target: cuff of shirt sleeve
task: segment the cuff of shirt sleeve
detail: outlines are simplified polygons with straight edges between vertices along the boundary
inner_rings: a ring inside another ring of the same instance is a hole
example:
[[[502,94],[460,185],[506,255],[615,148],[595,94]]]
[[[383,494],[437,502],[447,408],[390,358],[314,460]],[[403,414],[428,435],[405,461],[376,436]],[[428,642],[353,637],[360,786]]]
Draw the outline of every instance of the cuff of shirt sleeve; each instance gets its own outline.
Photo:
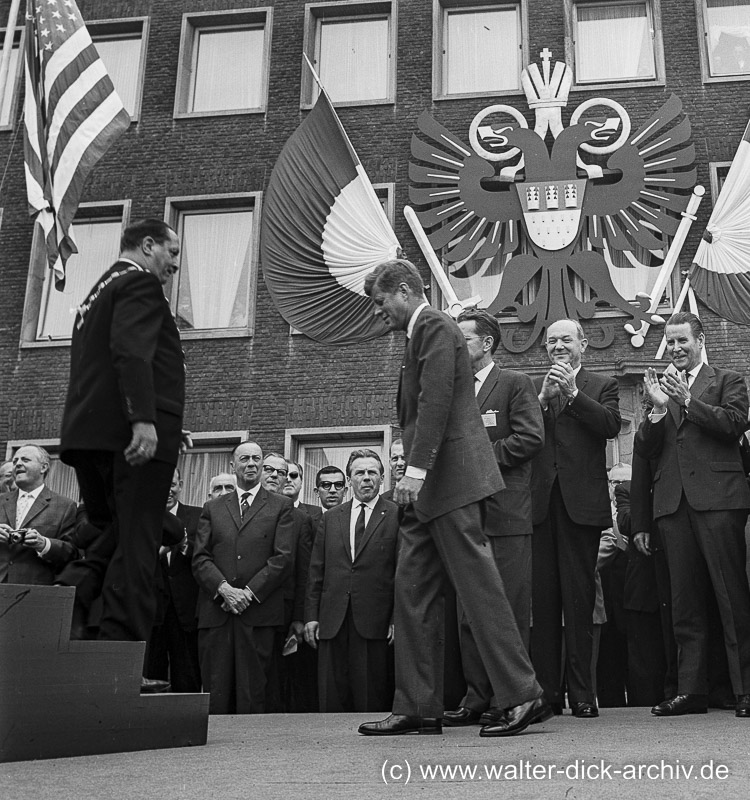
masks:
[[[662,412],[656,412],[653,408],[649,414],[649,419],[652,423],[656,423],[665,417],[667,413],[666,407]]]
[[[421,480],[425,480],[427,473],[427,469],[419,468],[415,466],[407,466],[405,473],[405,476]]]
[[[260,603],[259,599],[257,597],[250,588],[251,587],[247,586],[245,588],[250,594],[253,601]]]
[[[45,545],[42,551],[37,551],[37,555],[40,557],[44,557],[51,549],[51,542],[49,538],[45,536]]]

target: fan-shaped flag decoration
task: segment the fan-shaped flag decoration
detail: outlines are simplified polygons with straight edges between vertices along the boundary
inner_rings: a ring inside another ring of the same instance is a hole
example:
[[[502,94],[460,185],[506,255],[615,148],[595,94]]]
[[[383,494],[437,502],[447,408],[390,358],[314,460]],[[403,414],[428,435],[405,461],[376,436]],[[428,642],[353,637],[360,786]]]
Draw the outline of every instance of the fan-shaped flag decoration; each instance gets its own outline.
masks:
[[[363,289],[365,277],[382,261],[396,257],[399,245],[378,198],[325,93],[321,92],[315,107],[285,145],[274,168],[265,197],[261,225],[261,258],[266,284],[282,317],[296,329],[318,341],[326,343],[352,343],[374,338],[387,332],[386,326],[372,315],[372,306]]]
[[[706,305],[722,317],[738,324],[750,325],[750,126],[749,122],[730,168],[696,253],[690,275],[690,280],[695,292]]]

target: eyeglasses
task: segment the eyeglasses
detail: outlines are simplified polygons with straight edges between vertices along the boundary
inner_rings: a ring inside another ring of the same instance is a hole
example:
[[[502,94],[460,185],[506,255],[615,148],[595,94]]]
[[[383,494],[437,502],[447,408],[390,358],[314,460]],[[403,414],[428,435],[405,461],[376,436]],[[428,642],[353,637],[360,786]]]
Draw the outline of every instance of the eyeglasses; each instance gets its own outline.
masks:
[[[299,472],[289,472],[287,476],[290,480],[295,480],[299,478]]]
[[[269,465],[263,465],[262,469],[264,473],[270,475],[277,472],[280,476],[285,477],[288,475],[288,470],[281,468],[276,468]]]
[[[327,491],[334,487],[337,491],[343,489],[345,485],[345,481],[321,481],[318,485],[318,487]]]

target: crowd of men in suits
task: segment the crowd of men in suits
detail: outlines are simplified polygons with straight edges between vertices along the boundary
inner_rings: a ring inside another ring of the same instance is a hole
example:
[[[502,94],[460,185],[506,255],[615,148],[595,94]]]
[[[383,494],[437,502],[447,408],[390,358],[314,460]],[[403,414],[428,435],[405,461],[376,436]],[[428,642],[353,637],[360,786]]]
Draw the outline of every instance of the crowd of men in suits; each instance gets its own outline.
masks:
[[[325,466],[314,476],[318,505],[302,504],[303,467],[251,440],[234,447],[229,470],[210,479],[210,496],[202,508],[181,503],[182,477],[176,464],[182,423],[167,378],[181,360],[159,287],[176,268],[178,246],[172,229],[150,220],[128,230],[121,257],[79,310],[64,428],[64,458],[76,467],[83,498],[82,506],[47,489],[50,457],[38,444],[23,445],[0,470],[0,581],[76,586],[73,636],[147,640],[143,690],[210,691],[210,713],[256,713],[286,711],[376,711],[392,706],[391,717],[359,726],[361,735],[440,734],[446,726],[481,725],[481,736],[511,736],[568,708],[580,720],[599,716],[598,704],[652,705],[656,716],[705,713],[709,705],[735,708],[736,717],[750,717],[750,606],[744,534],[750,501],[743,444],[748,421],[748,393],[741,375],[704,364],[705,333],[695,314],[677,313],[666,324],[667,351],[672,363],[661,377],[651,368],[645,374],[646,415],[635,437],[634,464],[606,468],[606,442],[621,431],[616,379],[583,366],[587,342],[579,322],[562,318],[548,327],[545,345],[552,366],[537,380],[494,363],[502,332],[496,319],[484,310],[467,309],[455,321],[428,306],[417,269],[400,259],[380,265],[364,284],[377,316],[407,337],[397,396],[402,437],[390,447],[391,489],[383,493],[384,466],[377,451],[353,449],[344,468]],[[150,311],[138,335],[151,333],[163,358],[152,374],[145,372],[118,304]],[[112,368],[86,380],[72,377],[99,356],[101,329],[122,326],[122,354]],[[448,642],[457,642],[464,685],[454,708],[445,708]],[[91,423],[92,408],[104,408],[104,419],[126,414],[118,429],[97,431]],[[602,593],[609,621],[602,634],[596,600]],[[123,407],[113,406],[109,393],[126,391]],[[99,385],[124,373],[118,389]],[[167,500],[155,506],[160,485]],[[85,397],[93,380],[97,396]]]

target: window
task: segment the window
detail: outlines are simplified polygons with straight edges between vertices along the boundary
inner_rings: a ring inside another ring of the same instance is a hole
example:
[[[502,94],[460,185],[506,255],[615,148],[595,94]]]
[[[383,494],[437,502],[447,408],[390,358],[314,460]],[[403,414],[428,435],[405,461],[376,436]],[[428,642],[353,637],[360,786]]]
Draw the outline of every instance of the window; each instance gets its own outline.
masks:
[[[222,472],[234,473],[231,464],[231,452],[237,444],[250,438],[250,431],[221,431],[217,432],[192,432],[193,447],[180,457],[178,464],[183,482],[183,488],[179,502],[189,505],[202,506],[209,498],[209,487],[211,478]]]
[[[567,61],[574,64],[575,84],[610,84],[626,82],[638,84],[663,82],[664,72],[659,0],[639,0],[635,2],[579,2],[575,0],[566,0],[568,36],[566,50]]]
[[[207,331],[216,336],[248,335],[252,320],[251,290],[254,285],[258,260],[259,194],[235,194],[231,195],[184,198],[167,198],[167,217],[178,233],[181,243],[180,269],[171,281],[171,302],[179,327],[184,333],[184,338],[198,338]]]
[[[323,428],[291,429],[287,430],[285,440],[285,452],[290,459],[300,463],[303,468],[303,485],[300,501],[318,506],[319,502],[315,490],[315,476],[322,467],[332,465],[338,467],[346,474],[346,464],[353,449],[369,448],[377,452],[383,462],[385,473],[381,491],[385,491],[389,488],[390,476],[388,455],[392,438],[391,426],[381,426],[365,427],[354,426],[347,428]]]
[[[750,0],[697,0],[699,7],[697,11],[699,34],[703,34],[704,45],[701,49],[701,57],[704,79],[735,80],[743,78],[750,78]]]
[[[395,185],[391,183],[372,184],[375,192],[391,225],[394,226],[395,214],[395,208],[394,191]]]
[[[22,52],[21,43],[22,31],[18,30],[14,34],[4,92],[0,86],[0,130],[12,128],[15,117],[16,105],[18,101],[20,83],[23,70],[20,68],[22,61]],[[5,33],[5,29],[0,29],[0,58],[2,54],[2,44]]]
[[[71,228],[78,250],[67,262],[65,289],[59,292],[54,285],[54,277],[47,264],[43,239],[37,226],[35,227],[29,276],[22,328],[22,345],[59,343],[68,344],[71,337],[76,310],[96,281],[117,258],[122,230],[128,224],[130,201],[116,201],[108,203],[82,203]]]
[[[148,18],[139,18],[97,21],[86,23],[90,34],[100,56],[126,109],[133,120],[138,119],[140,112],[147,46]]]
[[[733,162],[713,162],[709,163],[710,171],[711,197],[713,207],[715,205],[722,189],[732,163]]]
[[[433,55],[433,94],[438,98],[484,94],[494,95],[521,91],[520,74],[527,59],[527,47],[525,2],[500,4],[475,2],[470,5],[460,0],[434,0],[435,48]]]
[[[224,115],[228,114],[265,112],[267,102],[268,75],[271,40],[272,8],[189,14],[183,16],[182,35],[174,117]]]
[[[393,2],[345,2],[334,4],[307,4],[306,9],[306,22],[304,48],[333,103],[344,104],[369,104],[395,102],[396,6]],[[306,66],[303,70],[302,93],[302,107],[311,107],[317,99],[318,87]]]

